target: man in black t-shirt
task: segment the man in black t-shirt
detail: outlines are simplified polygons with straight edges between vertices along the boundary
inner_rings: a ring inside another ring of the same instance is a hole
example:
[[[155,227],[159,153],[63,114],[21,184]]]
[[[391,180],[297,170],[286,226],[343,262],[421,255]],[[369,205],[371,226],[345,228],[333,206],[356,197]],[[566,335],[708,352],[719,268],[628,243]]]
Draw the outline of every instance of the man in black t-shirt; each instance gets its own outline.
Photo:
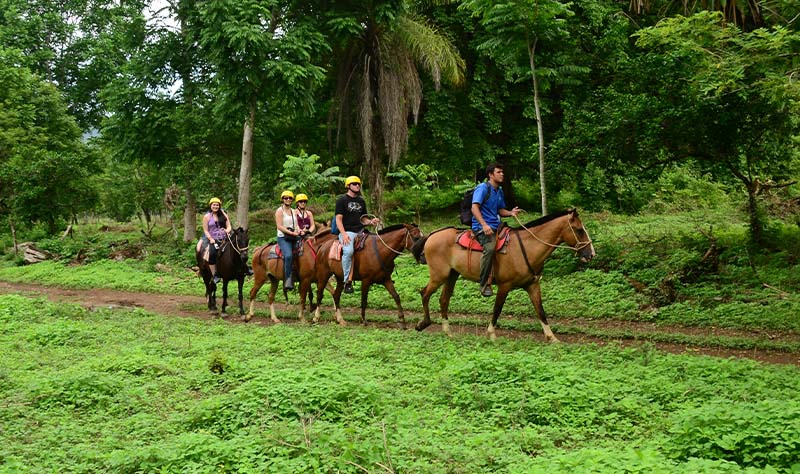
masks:
[[[351,280],[352,276],[352,267],[354,248],[354,240],[357,234],[362,231],[365,225],[375,225],[381,221],[377,217],[370,219],[367,215],[366,203],[361,196],[361,179],[356,176],[350,176],[345,181],[347,192],[337,198],[335,206],[335,216],[337,228],[340,230],[339,239],[343,247],[342,263],[345,286],[344,293],[353,293]]]

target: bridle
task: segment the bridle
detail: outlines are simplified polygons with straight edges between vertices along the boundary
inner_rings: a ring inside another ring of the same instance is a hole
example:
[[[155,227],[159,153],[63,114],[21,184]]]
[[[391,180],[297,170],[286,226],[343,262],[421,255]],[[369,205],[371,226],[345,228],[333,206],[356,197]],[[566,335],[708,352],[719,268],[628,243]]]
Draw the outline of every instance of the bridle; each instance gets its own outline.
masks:
[[[570,211],[568,219],[568,225],[576,241],[576,245],[574,246],[557,244],[552,244],[541,239],[530,229],[523,224],[516,215],[514,217],[521,227],[535,239],[544,245],[555,248],[564,247],[577,252],[592,244],[591,237],[586,241],[581,241],[571,224],[574,214]]]
[[[401,255],[405,252],[401,251],[398,251],[389,246],[383,239],[379,233],[375,233],[377,237],[386,248],[398,255]],[[403,241],[403,246],[400,248],[404,249],[408,246],[408,242],[411,237],[410,235],[411,231],[408,227],[405,227],[405,235]],[[411,242],[413,245],[413,238]]]
[[[231,238],[230,234],[226,233],[226,237],[228,241],[231,245],[234,250],[241,256],[242,252],[243,252],[249,249],[249,245],[243,247],[239,247],[238,244],[238,237],[236,241],[235,241]]]

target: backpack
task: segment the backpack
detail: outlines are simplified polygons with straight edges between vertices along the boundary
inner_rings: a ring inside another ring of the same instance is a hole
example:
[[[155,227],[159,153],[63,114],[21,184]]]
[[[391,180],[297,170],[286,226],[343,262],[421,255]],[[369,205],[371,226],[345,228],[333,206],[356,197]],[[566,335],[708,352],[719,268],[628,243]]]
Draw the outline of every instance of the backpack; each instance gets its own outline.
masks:
[[[465,192],[460,205],[460,220],[463,225],[471,225],[472,221],[472,210],[471,212],[473,194],[477,186],[476,187]],[[480,205],[484,204],[490,195],[488,191]],[[480,186],[484,184],[488,186],[488,182],[477,185]]]
[[[339,235],[339,230],[337,226],[336,220],[336,216],[335,213],[331,221],[331,228],[330,233],[333,235]]]

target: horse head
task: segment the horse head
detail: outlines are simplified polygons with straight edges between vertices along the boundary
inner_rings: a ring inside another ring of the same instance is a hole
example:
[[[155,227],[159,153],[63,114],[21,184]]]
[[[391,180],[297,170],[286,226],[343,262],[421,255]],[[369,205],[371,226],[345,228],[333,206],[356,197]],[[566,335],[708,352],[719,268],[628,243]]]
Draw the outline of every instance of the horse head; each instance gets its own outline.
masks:
[[[561,237],[580,258],[581,261],[585,263],[590,261],[596,254],[590,237],[578,215],[577,209],[569,209],[566,214],[567,220],[567,224],[562,231]]]
[[[242,264],[247,265],[248,254],[249,240],[248,230],[241,227],[239,227],[233,231],[231,235],[231,242],[234,248],[241,258]]]
[[[411,250],[413,246],[419,239],[423,237],[423,234],[416,223],[407,223],[403,224],[407,232],[406,237],[404,244],[405,244],[404,249]]]

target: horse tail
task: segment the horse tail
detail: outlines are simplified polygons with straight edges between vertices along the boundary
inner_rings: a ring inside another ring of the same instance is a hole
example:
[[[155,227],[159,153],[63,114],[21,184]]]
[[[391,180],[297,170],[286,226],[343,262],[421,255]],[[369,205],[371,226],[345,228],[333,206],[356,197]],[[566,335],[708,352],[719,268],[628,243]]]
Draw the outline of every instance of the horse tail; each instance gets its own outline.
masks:
[[[427,263],[424,253],[424,247],[427,240],[428,236],[423,236],[414,243],[411,249],[412,254],[418,263],[423,264]]]

